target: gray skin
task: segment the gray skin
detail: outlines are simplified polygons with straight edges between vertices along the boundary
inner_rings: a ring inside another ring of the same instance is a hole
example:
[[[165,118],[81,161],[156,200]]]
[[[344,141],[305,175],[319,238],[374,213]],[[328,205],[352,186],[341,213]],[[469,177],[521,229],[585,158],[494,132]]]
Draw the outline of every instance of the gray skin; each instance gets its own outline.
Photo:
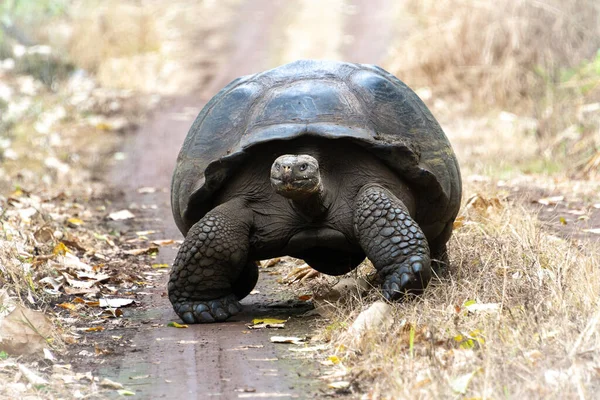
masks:
[[[257,260],[286,255],[304,259],[314,269],[332,275],[341,275],[354,269],[366,256],[372,261],[382,280],[382,291],[386,299],[397,300],[408,292],[422,292],[432,276],[431,259],[445,260],[446,244],[451,231],[436,224],[421,227],[415,221],[416,195],[408,184],[374,155],[346,139],[332,140],[313,138],[262,143],[260,150],[252,154],[259,155],[236,170],[216,196],[214,208],[190,228],[175,260],[169,283],[169,297],[178,315],[187,323],[201,323],[223,321],[242,310],[239,300],[248,295],[258,280]]]

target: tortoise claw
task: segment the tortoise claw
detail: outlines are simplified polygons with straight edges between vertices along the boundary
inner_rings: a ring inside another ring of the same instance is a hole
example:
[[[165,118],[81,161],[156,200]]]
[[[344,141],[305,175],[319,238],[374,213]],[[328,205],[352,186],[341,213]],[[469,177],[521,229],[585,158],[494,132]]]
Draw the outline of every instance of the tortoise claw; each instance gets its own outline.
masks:
[[[396,300],[401,298],[408,293],[418,293],[422,292],[426,284],[429,280],[431,272],[430,268],[426,268],[426,260],[420,256],[414,256],[398,267],[394,269],[390,268],[385,270],[385,276],[383,286],[382,284],[384,297],[389,300]]]
[[[242,306],[234,295],[232,294],[217,299],[201,301],[185,302],[174,303],[174,309],[183,321],[190,324],[197,323],[211,323],[217,321],[224,321],[242,310]]]

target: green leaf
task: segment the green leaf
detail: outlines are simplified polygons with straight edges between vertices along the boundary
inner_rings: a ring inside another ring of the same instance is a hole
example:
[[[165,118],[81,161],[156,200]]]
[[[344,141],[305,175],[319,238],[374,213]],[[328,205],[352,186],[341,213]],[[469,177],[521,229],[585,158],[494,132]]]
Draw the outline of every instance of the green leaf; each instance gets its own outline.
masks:
[[[468,300],[464,302],[463,305],[465,307],[472,305],[477,303],[476,300]]]
[[[188,328],[189,326],[185,324],[180,324],[176,322],[170,322],[166,325],[169,327],[180,328]]]
[[[256,318],[258,319],[253,319],[252,323],[255,324],[282,324],[287,322],[288,321],[283,319],[269,318]]]

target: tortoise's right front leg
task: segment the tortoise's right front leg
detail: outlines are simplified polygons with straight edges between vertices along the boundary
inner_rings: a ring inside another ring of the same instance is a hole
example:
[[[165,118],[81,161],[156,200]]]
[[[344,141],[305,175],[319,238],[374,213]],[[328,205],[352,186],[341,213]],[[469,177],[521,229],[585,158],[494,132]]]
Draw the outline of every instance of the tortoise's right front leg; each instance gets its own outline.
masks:
[[[168,284],[169,299],[180,318],[187,323],[201,323],[223,321],[242,310],[238,299],[234,293],[249,292],[244,286],[244,290],[236,290],[239,285],[238,278],[253,276],[254,282],[245,282],[244,285],[253,287],[256,282],[257,274],[248,273],[244,268],[257,268],[252,263],[246,264],[249,247],[249,234],[252,218],[251,211],[244,209],[238,204],[224,203],[208,213],[190,229],[175,259]]]

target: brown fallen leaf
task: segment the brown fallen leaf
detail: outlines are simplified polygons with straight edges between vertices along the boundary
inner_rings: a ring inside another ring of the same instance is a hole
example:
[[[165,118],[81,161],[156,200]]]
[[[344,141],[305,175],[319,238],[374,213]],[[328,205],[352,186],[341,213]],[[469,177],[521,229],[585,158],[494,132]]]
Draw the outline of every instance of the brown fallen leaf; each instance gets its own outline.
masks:
[[[150,375],[148,374],[144,375],[130,376],[129,379],[131,380],[137,380],[150,378]]]
[[[164,246],[172,244],[176,243],[175,242],[175,240],[171,239],[165,239],[161,240],[153,240],[151,243],[157,246]]]
[[[87,332],[99,332],[104,330],[105,328],[101,326],[98,326],[94,327],[84,328],[83,330]]]
[[[78,295],[95,294],[99,292],[99,288],[95,287],[90,288],[86,289],[78,289],[65,286],[64,289],[65,293],[69,295]]]
[[[87,252],[87,249],[80,243],[78,239],[74,237],[69,235],[67,238],[64,238],[60,241],[69,248],[85,252]]]
[[[33,235],[36,241],[40,243],[51,243],[54,239],[54,230],[48,226],[44,226],[35,231]]]
[[[83,281],[84,280],[73,279],[68,273],[63,273],[63,275],[71,287],[77,289],[91,289],[95,285],[100,282],[106,280],[110,278],[110,276],[103,274],[98,274],[98,279],[94,279]]]
[[[102,387],[105,387],[111,389],[123,389],[124,387],[122,384],[108,379],[106,378],[105,378],[98,384]]]
[[[287,275],[283,279],[283,283],[291,284],[297,282],[302,282],[309,279],[316,277],[320,275],[320,273],[312,268],[307,264],[305,264],[295,268]]]
[[[17,356],[22,355],[30,355],[36,353],[42,353],[44,348],[48,346],[48,339],[51,338],[52,330],[52,325],[44,314],[41,312],[29,309],[17,304],[14,310],[4,318],[0,319],[0,351],[4,351],[9,354]]]
[[[62,303],[57,305],[59,307],[73,311],[77,309],[79,307],[75,304],[69,303]]]
[[[96,345],[95,344],[94,351],[96,355],[104,355],[112,353],[113,352],[109,349],[101,348]]]
[[[92,280],[98,282],[103,281],[111,277],[110,276],[110,275],[99,272],[76,271],[75,271],[75,273],[79,279],[87,279]]]
[[[464,225],[465,217],[463,216],[458,216],[455,220],[453,224],[453,229],[456,230],[460,228]]]
[[[121,317],[124,315],[122,310],[119,308],[105,308],[102,313],[101,316],[103,318],[116,318]]]
[[[38,375],[30,369],[26,367],[26,366],[22,364],[18,364],[18,367],[20,371],[30,384],[35,386],[46,385],[49,383],[46,379]]]
[[[479,194],[475,194],[468,200],[465,206],[465,209],[472,209],[480,212],[485,211],[489,212],[492,209],[502,209],[502,204],[499,198],[495,197],[487,198]]]
[[[83,262],[75,255],[71,253],[67,249],[65,253],[61,255],[57,255],[56,260],[60,265],[60,266],[64,268],[77,270],[82,271],[93,271],[93,268],[89,265]],[[59,245],[66,247],[62,242]]]
[[[158,247],[154,246],[150,246],[152,247],[141,248],[123,251],[124,254],[136,256],[146,254],[155,253],[153,252],[158,252]]]
[[[255,349],[264,348],[264,345],[258,344],[254,345],[250,344],[251,345],[242,345],[232,348],[226,350],[229,351],[242,351],[251,349]]]
[[[91,307],[98,307],[100,306],[100,302],[98,301],[94,301],[86,300],[80,297],[75,297],[77,298],[73,299],[73,303],[84,304]]]
[[[272,343],[299,344],[304,344],[307,340],[306,338],[296,337],[277,336],[273,336],[269,338]]]
[[[137,236],[145,236],[157,233],[160,231],[152,230],[146,230],[144,231],[137,231],[135,232]]]
[[[279,257],[275,258],[274,258],[266,260],[260,261],[260,266],[263,268],[268,268],[273,266],[281,262],[281,258]]]

